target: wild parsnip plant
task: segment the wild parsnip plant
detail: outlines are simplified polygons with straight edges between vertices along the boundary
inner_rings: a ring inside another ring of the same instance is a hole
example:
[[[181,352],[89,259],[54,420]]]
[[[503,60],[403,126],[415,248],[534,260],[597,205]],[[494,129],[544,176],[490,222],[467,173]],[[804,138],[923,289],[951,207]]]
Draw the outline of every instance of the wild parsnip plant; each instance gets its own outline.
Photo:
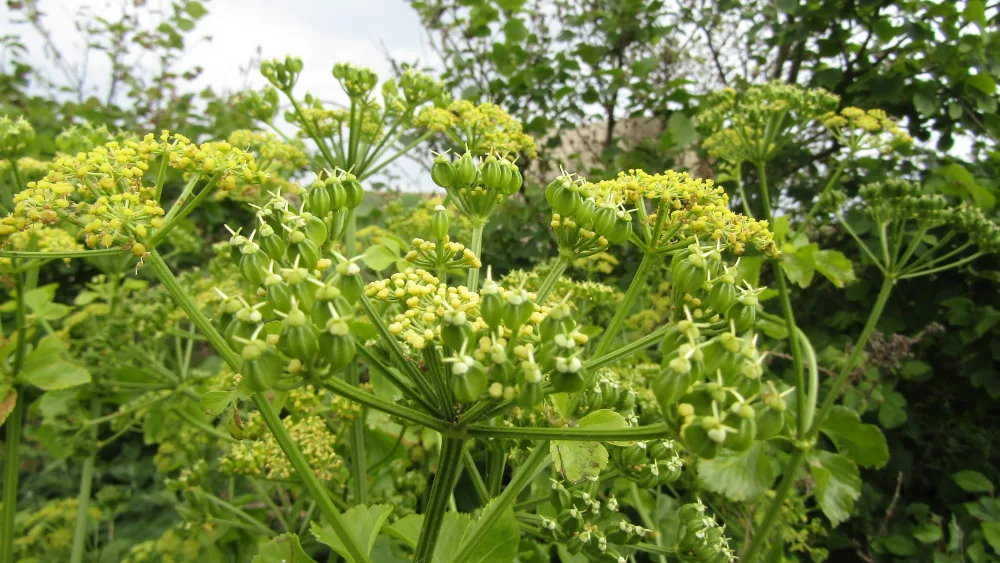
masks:
[[[499,106],[448,100],[436,80],[410,70],[381,84],[371,70],[338,63],[332,73],[351,101],[345,110],[293,92],[303,63],[292,57],[261,64],[271,87],[243,98],[240,106],[275,133],[239,130],[224,141],[199,143],[169,131],[113,139],[104,131],[71,131],[63,139],[68,151],[23,180],[19,158],[32,132],[25,121],[0,120],[1,149],[17,185],[0,225],[2,271],[12,282],[13,330],[5,330],[1,350],[0,412],[7,422],[0,563],[13,560],[22,426],[29,403],[43,392],[91,384],[91,413],[78,431],[102,447],[141,423],[148,440],[159,444],[157,463],[179,473],[166,484],[188,524],[134,547],[127,557],[221,558],[211,539],[221,529],[245,537],[255,561],[314,561],[325,548],[354,563],[393,558],[418,562],[548,560],[554,550],[597,562],[758,560],[805,460],[816,483],[816,501],[834,524],[846,518],[857,494],[858,466],[882,466],[888,454],[881,433],[835,402],[862,354],[895,283],[961,266],[1000,247],[999,228],[982,214],[921,193],[917,186],[897,179],[867,186],[849,200],[836,187],[854,157],[867,151],[888,155],[910,138],[879,110],[839,109],[837,98],[823,91],[768,84],[709,97],[701,117],[707,150],[731,168],[745,213],[735,211],[723,187],[683,172],[627,170],[600,182],[565,173],[543,188],[558,253],[542,275],[517,273],[495,278],[482,251],[484,229],[524,187],[520,156],[535,156],[535,141]],[[787,282],[808,285],[803,263],[841,285],[853,274],[848,258],[810,245],[804,227],[820,213],[834,216],[885,280],[865,328],[822,402],[816,354],[794,317]],[[410,244],[398,262],[376,267],[355,236],[355,222],[373,176],[436,134],[451,150],[422,158],[432,180],[448,194],[422,231],[390,233]],[[789,146],[807,143],[817,135],[832,135],[845,152],[803,223],[793,229],[770,196],[767,166]],[[233,225],[206,269],[174,274],[167,249],[191,244],[181,225],[199,205],[222,196],[243,201],[251,221]],[[37,285],[38,270],[53,260],[103,260],[103,271],[70,311]],[[743,502],[760,493],[742,482],[774,482],[769,456],[787,449],[782,479],[756,526],[733,530],[729,514],[709,506],[716,495]],[[623,294],[598,279],[572,280],[570,266],[627,248],[641,258]],[[76,502],[59,503],[61,518],[76,510],[70,560],[83,561],[90,524],[101,512],[90,504],[94,453],[91,449]],[[764,291],[739,265],[744,260],[769,260],[782,315],[763,312]],[[647,500],[654,488],[672,492],[674,522],[668,535]],[[771,369],[769,353],[787,339],[794,368],[790,384]],[[851,205],[863,208],[878,243],[870,246],[842,214]],[[392,449],[371,465],[374,425],[391,429]],[[102,416],[100,392],[135,389],[116,412]],[[281,93],[292,107],[284,117],[298,130],[294,140],[275,124]],[[80,350],[70,350],[53,323],[65,334],[92,333]],[[629,322],[651,293],[659,300],[642,322]],[[266,514],[235,498],[239,479]],[[164,189],[171,177],[182,179],[181,195],[169,202]],[[127,278],[149,272],[159,283],[154,290]],[[468,241],[453,237],[455,216],[468,226]],[[109,421],[117,433],[100,441],[95,429]],[[162,428],[168,415],[184,428],[173,436]],[[217,475],[228,478],[228,495],[212,490]],[[823,450],[820,433],[829,437],[839,453]],[[475,498],[455,494],[464,478]],[[122,367],[141,376],[123,380]]]

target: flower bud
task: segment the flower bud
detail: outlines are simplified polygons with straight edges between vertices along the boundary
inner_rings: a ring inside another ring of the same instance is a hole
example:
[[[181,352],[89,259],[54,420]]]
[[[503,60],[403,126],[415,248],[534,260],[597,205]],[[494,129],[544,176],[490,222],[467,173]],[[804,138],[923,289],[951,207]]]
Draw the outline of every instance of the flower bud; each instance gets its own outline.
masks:
[[[437,239],[442,241],[448,238],[449,226],[449,218],[446,210],[443,205],[437,205],[433,211],[431,223],[431,229],[433,236]]]
[[[435,157],[432,167],[431,174],[432,179],[438,186],[448,190],[455,186],[455,180],[457,172],[455,165],[450,160],[446,154],[440,154]]]

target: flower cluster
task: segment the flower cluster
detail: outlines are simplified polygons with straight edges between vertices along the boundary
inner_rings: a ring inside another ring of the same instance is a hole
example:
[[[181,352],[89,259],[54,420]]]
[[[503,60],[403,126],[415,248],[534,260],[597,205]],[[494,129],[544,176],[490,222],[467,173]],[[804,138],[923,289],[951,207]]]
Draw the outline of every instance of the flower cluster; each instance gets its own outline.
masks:
[[[531,136],[524,133],[521,123],[497,105],[490,103],[477,105],[465,100],[457,100],[444,107],[430,107],[423,110],[416,118],[415,125],[432,131],[445,133],[458,147],[464,147],[469,151],[479,154],[492,152],[515,155],[521,153],[530,158],[535,158],[537,154],[535,142]]]
[[[29,561],[37,557],[50,557],[58,559],[58,553],[68,558],[68,552],[72,542],[74,525],[78,508],[78,499],[74,498],[49,500],[39,508],[30,512],[25,520],[18,519],[18,528],[14,536],[14,554],[17,559]],[[101,509],[92,505],[87,510],[88,520],[100,521],[102,517]]]
[[[157,538],[138,543],[131,547],[122,560],[122,563],[179,563],[198,560],[202,552],[202,547],[197,538],[180,531],[170,528]]]
[[[26,230],[14,232],[9,238],[7,249],[15,251],[29,251],[34,250],[44,252],[61,252],[82,250],[83,246],[78,240],[65,230],[54,228],[40,224],[36,224]],[[0,264],[9,264],[11,259],[0,257]],[[70,262],[70,258],[63,258],[66,263]]]
[[[5,242],[14,232],[26,230],[37,224],[48,225],[65,222],[76,228],[90,248],[119,246],[130,249],[140,257],[146,252],[144,241],[165,224],[165,211],[158,200],[160,186],[149,186],[143,181],[153,159],[159,158],[161,163],[187,173],[192,188],[202,177],[208,181],[207,189],[216,184],[223,189],[235,188],[237,176],[249,181],[257,180],[256,162],[251,155],[226,143],[195,144],[182,135],[171,135],[164,130],[158,142],[151,133],[139,141],[109,142],[88,152],[57,158],[53,169],[41,180],[29,183],[27,189],[14,196],[14,213],[0,221],[0,242]]]
[[[814,123],[834,110],[840,101],[838,97],[822,89],[804,89],[797,86],[775,82],[752,86],[741,92],[727,88],[708,96],[696,121],[707,136],[702,145],[712,156],[733,164],[744,162],[762,163],[771,159],[789,144],[801,142]]]
[[[273,436],[264,425],[261,417],[254,417],[245,423],[246,436],[257,436],[257,439],[236,442],[222,462],[222,470],[235,474],[261,476],[270,479],[289,479],[293,474],[292,466]],[[289,434],[298,446],[319,479],[326,481],[340,481],[343,477],[343,461],[336,452],[337,436],[330,431],[323,417],[315,415],[308,415],[303,417],[286,417],[283,422]]]
[[[29,122],[22,117],[18,117],[16,121],[5,115],[0,117],[0,158],[8,160],[22,155],[29,145],[35,138],[35,131]]]
[[[839,144],[849,147],[854,151],[877,150],[883,153],[890,153],[897,147],[912,144],[913,140],[909,134],[901,129],[895,121],[889,118],[883,110],[873,109],[866,111],[856,107],[846,107],[837,112],[831,112],[821,117],[820,121],[834,137]]]
[[[468,218],[484,222],[495,214],[504,200],[519,191],[524,180],[516,164],[497,154],[489,154],[476,163],[470,152],[467,151],[453,162],[447,154],[440,154],[435,158],[432,170],[432,179],[439,186],[445,189],[461,213]]]
[[[672,483],[679,479],[684,465],[677,450],[676,444],[671,440],[657,440],[646,442],[639,442],[626,446],[617,447],[612,450],[611,459],[622,476],[637,483],[640,487],[651,488],[659,485]]]
[[[649,235],[646,243],[653,249],[665,249],[682,241],[693,239],[709,240],[736,254],[743,254],[749,242],[768,255],[777,256],[778,250],[766,221],[759,221],[730,211],[726,192],[710,180],[696,179],[687,174],[670,170],[651,175],[641,170],[622,171],[615,179],[592,183],[562,175],[546,187],[545,196],[555,211],[562,216],[571,218],[584,229],[592,229],[613,244],[621,244],[633,238],[633,217],[638,215],[640,228]],[[647,214],[646,201],[654,207],[654,213]]]
[[[684,561],[691,560],[707,563],[729,563],[736,560],[735,552],[730,547],[725,533],[724,526],[720,526],[713,516],[706,514],[706,506],[700,500],[681,506],[678,512],[681,528],[678,532],[678,539],[676,547],[676,552]]]

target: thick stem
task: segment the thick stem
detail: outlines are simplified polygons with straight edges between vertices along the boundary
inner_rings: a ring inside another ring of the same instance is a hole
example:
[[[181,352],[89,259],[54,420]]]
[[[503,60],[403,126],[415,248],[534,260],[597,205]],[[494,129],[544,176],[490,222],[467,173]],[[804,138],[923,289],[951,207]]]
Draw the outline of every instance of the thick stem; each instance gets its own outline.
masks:
[[[357,418],[351,424],[350,435],[351,457],[351,484],[355,503],[368,505],[367,465],[364,428],[366,409],[362,406]],[[351,362],[346,369],[347,384],[357,388],[360,384],[360,373],[356,362]]]
[[[485,225],[485,221],[473,219],[472,232],[472,236],[469,248],[474,255],[481,260],[482,238]],[[480,268],[470,268],[468,272],[466,287],[473,293],[478,292],[479,286]]]
[[[86,540],[89,507],[91,496],[94,469],[96,458],[96,449],[84,462],[80,482],[78,497],[78,504],[70,562],[75,563],[81,563],[83,559]],[[95,396],[91,401],[91,415],[94,419],[100,415],[100,399]],[[95,425],[90,432],[92,440],[96,442],[97,436],[97,426]]]
[[[6,421],[4,468],[4,486],[2,495],[3,507],[3,518],[0,531],[0,563],[10,563],[14,562],[13,555],[14,527],[17,509],[19,472],[20,466],[20,445],[23,419],[26,412],[25,405],[26,397],[14,387],[16,393],[14,406]],[[27,331],[24,274],[18,273],[14,275],[16,298],[16,318],[17,341],[12,369],[12,378],[15,382],[23,364],[27,342]]]
[[[362,549],[348,532],[341,515],[334,505],[327,490],[316,476],[264,393],[258,392],[251,396],[260,414],[312,499],[316,502],[324,516],[356,562],[366,562],[370,561],[366,550]],[[241,369],[241,358],[229,345],[207,317],[181,287],[178,281],[157,251],[152,248],[146,262],[174,300],[184,311],[226,363],[238,373]]]
[[[424,513],[424,521],[414,555],[414,563],[431,563],[449,500],[452,495],[462,464],[462,453],[465,447],[465,440],[451,437],[442,437],[441,453],[427,506]]]
[[[648,425],[618,429],[609,429],[574,427],[494,427],[482,425],[470,425],[466,432],[469,436],[520,439],[542,439],[568,441],[620,441],[647,440],[668,437],[668,429],[665,423],[656,423]]]
[[[452,561],[467,561],[471,560],[473,552],[488,535],[493,532],[493,526],[507,508],[512,505],[518,494],[531,483],[540,470],[544,468],[551,460],[549,454],[548,441],[542,441],[536,445],[532,453],[516,472],[504,490],[483,512],[473,533],[465,538]]]
[[[751,538],[750,542],[739,561],[754,562],[757,554],[763,547],[779,513],[784,500],[787,496],[795,482],[799,468],[805,455],[805,450],[798,448],[789,457],[782,480],[775,492],[775,496],[771,501],[764,519]]]
[[[553,265],[546,277],[542,282],[536,294],[536,302],[540,305],[544,304],[548,296],[554,289],[560,278],[570,264],[570,259],[565,257],[561,253]]]

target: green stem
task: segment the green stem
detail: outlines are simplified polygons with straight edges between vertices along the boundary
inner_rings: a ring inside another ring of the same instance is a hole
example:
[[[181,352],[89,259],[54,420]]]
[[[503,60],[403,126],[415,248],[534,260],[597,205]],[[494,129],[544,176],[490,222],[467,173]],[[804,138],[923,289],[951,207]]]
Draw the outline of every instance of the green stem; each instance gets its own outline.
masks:
[[[548,441],[543,441],[535,445],[535,449],[515,473],[505,489],[483,512],[472,534],[466,537],[463,541],[452,561],[470,561],[474,551],[479,545],[493,530],[493,526],[506,510],[511,506],[523,489],[533,481],[538,472],[550,463]]]
[[[845,219],[838,212],[837,217],[841,224],[848,233],[855,241],[856,243],[884,275],[888,275],[888,272],[881,262],[875,255],[866,243],[864,243]]]
[[[481,260],[482,240],[483,232],[486,224],[484,220],[473,219],[472,230],[472,236],[469,248],[474,255]],[[479,286],[480,268],[470,268],[468,272],[467,281],[466,285],[469,291],[474,293],[478,292]]]
[[[363,405],[357,417],[351,424],[350,434],[351,474],[351,484],[356,504],[368,505],[367,467],[364,428],[364,423],[366,411]],[[346,369],[347,384],[357,388],[360,384],[360,374],[356,362],[351,362]]]
[[[16,393],[14,406],[6,421],[5,451],[4,460],[4,486],[2,495],[3,507],[3,519],[0,531],[0,563],[13,563],[14,526],[17,510],[19,471],[20,467],[20,447],[23,419],[26,412],[25,406],[26,397],[14,387]],[[27,342],[27,331],[24,275],[18,272],[14,277],[16,297],[16,308],[15,319],[17,334],[17,339],[12,372],[12,379],[16,381],[23,364]]]
[[[977,253],[947,265],[931,269],[908,273],[898,277],[899,280],[930,275],[958,267],[975,260],[984,254],[983,252],[977,252]]]
[[[437,471],[432,486],[427,506],[424,513],[424,520],[414,555],[414,563],[431,563],[449,500],[453,492],[462,463],[462,453],[465,447],[465,441],[459,438],[443,437]]]
[[[583,369],[589,373],[616,362],[658,342],[664,334],[674,326],[673,324],[665,324],[647,335],[620,347],[611,352],[605,354],[598,358],[592,359],[584,364]]]
[[[630,491],[632,495],[634,506],[639,514],[644,526],[652,530],[658,530],[658,526],[650,516],[649,512],[641,498],[638,488],[633,481],[630,485]],[[662,544],[662,534],[658,533],[655,536],[655,543],[659,548]],[[666,563],[666,557],[661,553],[658,558],[661,563]]]
[[[334,505],[327,490],[316,476],[264,393],[256,391],[252,398],[259,412],[279,446],[285,454],[312,499],[317,502],[322,513],[335,532],[344,543],[355,562],[370,562],[367,552],[361,548],[349,533],[340,513]],[[235,371],[241,372],[242,359],[229,345],[207,317],[182,288],[174,275],[155,249],[151,249],[146,260],[161,283],[175,301],[204,335],[226,363]]]
[[[785,468],[785,472],[773,498],[770,502],[764,519],[751,538],[749,544],[739,560],[753,563],[757,554],[764,546],[771,528],[781,510],[781,506],[796,481],[798,470],[804,458],[806,451],[801,448],[796,448],[789,458]]]
[[[630,312],[641,290],[645,284],[646,279],[651,272],[659,257],[652,253],[646,253],[643,258],[615,315],[600,339],[592,355],[592,359],[600,358],[607,353]]]
[[[648,425],[619,429],[608,429],[573,427],[493,427],[481,425],[470,425],[466,432],[469,436],[484,437],[522,439],[542,439],[572,441],[598,441],[602,442],[613,441],[647,440],[667,437],[669,432],[665,423],[656,423]]]
[[[823,202],[824,197],[833,187],[839,179],[845,169],[847,164],[853,155],[853,152],[843,160],[820,193],[818,198],[809,211],[804,219],[796,230],[795,234],[798,235],[807,227],[812,219],[818,211]]]
[[[536,302],[540,305],[544,304],[548,296],[554,289],[560,278],[570,264],[570,259],[564,257],[561,252],[560,255],[539,287],[536,293]]]
[[[490,493],[479,471],[471,454],[468,450],[464,450],[462,454],[462,461],[466,471],[473,483],[474,488],[481,503],[484,507],[488,503],[491,497]]]
[[[419,404],[428,412],[434,412],[432,405],[396,375],[391,369],[386,366],[365,347],[363,342],[356,341],[356,348],[358,352],[369,364],[369,369],[377,372],[388,380],[408,398]],[[363,393],[363,399],[353,399],[383,411],[386,409],[364,402],[368,398],[374,396],[356,389],[349,388],[349,392]],[[428,417],[418,411],[411,411],[430,420],[438,421],[437,417]],[[385,403],[391,407],[397,406],[393,403]],[[420,424],[428,425],[424,421]]]
[[[397,159],[404,155],[414,148],[414,147],[428,138],[432,133],[426,133],[402,148],[395,154],[391,157],[379,163],[369,170],[364,170],[364,178],[369,178],[382,170]]]
[[[196,209],[212,190],[215,185],[222,175],[220,172],[212,178],[194,198],[191,202],[185,205],[174,213],[177,204],[172,208],[165,219],[162,227],[156,230],[148,240],[147,244],[148,248],[153,248],[163,240],[176,225],[195,209]]]
[[[112,255],[123,255],[128,252],[120,248],[108,248],[106,249],[100,249],[76,251],[47,252],[39,251],[10,251],[0,250],[0,257],[13,258],[30,258],[54,259],[67,258],[82,258]]]
[[[291,529],[281,509],[274,501],[271,497],[269,491],[256,480],[251,478],[250,481],[253,487],[275,515],[285,532],[291,532]]]
[[[96,449],[84,460],[78,495],[78,505],[70,561],[72,563],[81,563],[83,559],[87,532],[88,514],[91,495],[96,454]],[[97,417],[100,413],[100,399],[96,396],[91,399],[91,417]],[[97,429],[95,425],[91,430],[91,441],[97,441]]]
[[[230,512],[241,520],[247,523],[258,531],[270,537],[275,535],[274,531],[246,512],[242,509],[212,494],[205,494],[204,497],[210,502]]]

